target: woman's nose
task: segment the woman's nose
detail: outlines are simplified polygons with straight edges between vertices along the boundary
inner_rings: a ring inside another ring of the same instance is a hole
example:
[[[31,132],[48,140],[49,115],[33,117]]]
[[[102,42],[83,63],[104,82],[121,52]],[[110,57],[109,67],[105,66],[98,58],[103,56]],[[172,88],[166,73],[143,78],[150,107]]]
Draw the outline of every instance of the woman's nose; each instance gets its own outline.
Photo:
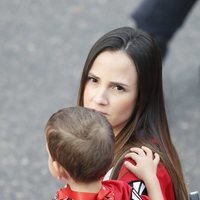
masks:
[[[108,103],[108,99],[107,92],[104,90],[98,90],[95,95],[93,99],[94,99],[95,103],[103,105],[107,105]]]

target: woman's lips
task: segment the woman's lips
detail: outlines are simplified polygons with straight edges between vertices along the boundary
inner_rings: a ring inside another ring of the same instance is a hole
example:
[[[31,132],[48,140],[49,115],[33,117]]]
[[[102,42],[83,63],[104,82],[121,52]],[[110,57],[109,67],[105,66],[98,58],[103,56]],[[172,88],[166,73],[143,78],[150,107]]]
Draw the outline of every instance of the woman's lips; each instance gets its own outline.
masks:
[[[105,116],[109,115],[108,114],[104,112],[96,110],[96,111]]]

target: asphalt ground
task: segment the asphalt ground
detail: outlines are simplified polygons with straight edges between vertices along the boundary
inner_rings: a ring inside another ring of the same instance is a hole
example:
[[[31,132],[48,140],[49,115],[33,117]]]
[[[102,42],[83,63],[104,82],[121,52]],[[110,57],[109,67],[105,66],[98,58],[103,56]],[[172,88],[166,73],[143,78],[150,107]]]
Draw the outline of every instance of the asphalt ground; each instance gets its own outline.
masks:
[[[105,0],[87,0],[83,1],[73,0],[44,0],[40,1],[32,0],[0,0],[0,7],[0,199],[19,200],[51,199],[61,184],[52,178],[48,170],[44,135],[43,130],[46,122],[52,113],[63,107],[76,105],[77,92],[82,68],[88,52],[91,46],[101,35],[110,30],[122,26],[131,25],[130,14],[138,5],[139,0],[117,0],[113,1]],[[188,17],[185,23],[170,43],[169,53],[164,64],[164,85],[167,111],[173,140],[181,157],[186,180],[191,191],[200,190],[200,147],[199,143],[200,135],[200,47],[200,3],[199,1]]]

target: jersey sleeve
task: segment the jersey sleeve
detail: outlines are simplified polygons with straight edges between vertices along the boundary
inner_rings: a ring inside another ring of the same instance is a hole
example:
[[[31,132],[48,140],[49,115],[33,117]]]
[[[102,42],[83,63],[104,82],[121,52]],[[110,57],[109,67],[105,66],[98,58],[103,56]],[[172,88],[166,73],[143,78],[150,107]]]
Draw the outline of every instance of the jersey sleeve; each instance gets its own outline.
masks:
[[[133,200],[150,200],[150,198],[148,196],[147,189],[143,181],[141,180],[131,172],[127,169],[125,165],[122,165],[122,166],[119,173],[118,180],[121,180],[126,182],[133,188],[132,197]],[[172,181],[170,176],[167,170],[161,162],[158,166],[157,173],[157,175],[161,188],[164,199],[165,200],[173,200],[175,199],[174,195],[174,191]],[[133,163],[135,163],[131,160],[128,160]]]
[[[113,198],[107,198],[107,199],[111,200],[115,199],[113,200],[132,200],[131,196],[132,194],[132,190],[133,190],[131,186],[125,182],[124,181],[116,180],[107,180],[102,182],[103,186],[104,187],[108,189],[113,192],[110,194],[113,194]]]

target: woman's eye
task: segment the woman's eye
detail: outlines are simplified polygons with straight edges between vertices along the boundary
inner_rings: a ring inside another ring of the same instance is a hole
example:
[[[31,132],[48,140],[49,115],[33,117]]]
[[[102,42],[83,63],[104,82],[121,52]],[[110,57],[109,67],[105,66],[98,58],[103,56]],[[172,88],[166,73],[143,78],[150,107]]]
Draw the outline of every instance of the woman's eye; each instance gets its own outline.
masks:
[[[88,81],[96,83],[97,81],[97,79],[93,77],[88,77]]]
[[[115,88],[116,90],[121,92],[125,91],[125,88],[119,85],[115,86]]]

